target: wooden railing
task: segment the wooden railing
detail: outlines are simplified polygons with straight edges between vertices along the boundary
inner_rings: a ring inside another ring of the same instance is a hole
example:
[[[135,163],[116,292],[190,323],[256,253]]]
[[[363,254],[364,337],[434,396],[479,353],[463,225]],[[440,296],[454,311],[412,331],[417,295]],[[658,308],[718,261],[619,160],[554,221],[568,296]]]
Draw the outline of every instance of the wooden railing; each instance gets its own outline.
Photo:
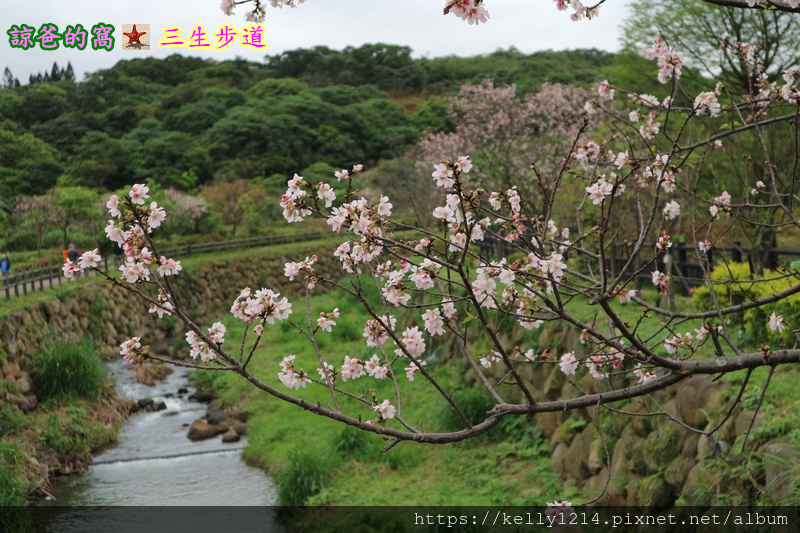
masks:
[[[241,248],[260,247],[322,239],[328,234],[321,232],[304,233],[234,239],[205,243],[194,243],[160,250],[158,254],[170,257],[183,257]],[[45,267],[8,275],[3,278],[0,291],[7,299],[62,284],[66,281],[60,265]],[[670,251],[671,267],[674,285],[680,292],[688,293],[690,289],[703,284],[704,275],[702,266],[697,260],[694,246],[675,244]],[[718,261],[749,262],[753,254],[764,254],[763,250],[752,249],[735,242],[733,246],[722,247],[716,246],[705,256],[712,266]],[[487,257],[508,255],[517,249],[504,241],[487,236],[485,240],[478,243],[481,254]],[[615,251],[607,260],[607,268],[615,275],[626,263],[624,244],[617,244],[611,248]],[[793,258],[800,259],[800,249],[776,248],[769,251],[771,263],[784,263]],[[103,258],[104,270],[109,271],[109,261],[113,264],[112,269],[118,269],[123,257],[111,255]],[[638,275],[637,285],[648,284],[653,267]],[[653,258],[644,254],[638,258],[630,270],[633,271]],[[659,269],[664,268],[663,257],[659,259]],[[653,250],[653,245],[644,245],[643,250]],[[95,272],[76,276],[79,278]]]
[[[227,240],[205,243],[193,243],[182,246],[172,247],[159,250],[159,254],[168,257],[182,257],[241,248],[259,247],[298,242],[305,242],[324,238],[328,234],[320,232],[305,233],[255,237]],[[56,265],[11,274],[3,277],[0,292],[8,299],[58,285],[67,281],[63,274],[61,265]],[[122,264],[122,256],[108,255],[103,258],[103,269],[109,273],[109,262],[114,270]],[[79,278],[88,275],[96,275],[96,271],[91,271],[75,277]]]
[[[794,260],[800,259],[800,249],[788,248],[773,248],[767,251],[761,249],[742,246],[740,242],[734,242],[729,246],[715,246],[700,258],[708,263],[704,265],[699,262],[695,245],[673,244],[668,254],[660,256],[656,265],[647,268],[638,275],[636,281],[637,289],[651,283],[651,273],[656,269],[672,275],[674,288],[681,294],[689,294],[694,288],[705,284],[705,269],[724,262],[749,263],[752,267],[756,264],[773,269],[779,264],[788,265]],[[485,239],[477,243],[481,254],[489,258],[506,256],[520,250],[517,246],[496,238],[488,234]],[[619,243],[609,248],[606,259],[606,269],[615,276],[624,268],[628,261],[626,245]],[[653,260],[654,244],[645,243],[639,255],[625,271],[631,273]],[[760,257],[760,261],[755,261],[754,257]]]

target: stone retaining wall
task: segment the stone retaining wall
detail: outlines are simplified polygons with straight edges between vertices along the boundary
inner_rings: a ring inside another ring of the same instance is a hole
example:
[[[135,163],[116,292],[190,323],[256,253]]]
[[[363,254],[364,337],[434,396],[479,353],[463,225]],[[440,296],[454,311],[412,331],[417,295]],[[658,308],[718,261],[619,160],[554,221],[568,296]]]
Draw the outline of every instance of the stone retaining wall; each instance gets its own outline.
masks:
[[[677,502],[687,505],[745,505],[754,503],[764,493],[774,504],[799,505],[796,488],[800,483],[800,450],[795,446],[779,441],[759,442],[751,437],[747,448],[760,452],[754,458],[741,455],[741,440],[734,445],[737,438],[747,433],[754,413],[739,404],[725,423],[709,437],[688,430],[666,416],[641,416],[662,409],[684,424],[702,430],[709,429],[724,419],[737,395],[730,384],[704,375],[692,377],[647,398],[633,400],[620,409],[631,414],[609,413],[601,407],[601,425],[611,458],[610,477],[606,454],[598,430],[598,412],[595,408],[537,414],[531,421],[550,443],[552,469],[565,480],[574,480],[587,495],[600,494],[608,482],[601,504],[625,506],[671,506]],[[556,364],[523,367],[520,372],[538,402],[574,396],[578,391]],[[539,340],[542,346],[558,347],[558,353],[573,351],[580,355],[583,349],[574,330],[552,323],[544,329]],[[573,381],[583,392],[594,393],[603,391],[601,383],[587,375]],[[755,420],[754,429],[765,425],[765,416],[760,412]],[[737,466],[742,473],[732,473]]]
[[[33,356],[54,339],[77,340],[90,336],[110,353],[118,353],[120,343],[135,335],[141,337],[143,344],[152,344],[161,354],[176,355],[171,343],[163,343],[166,338],[184,335],[181,322],[167,316],[162,320],[147,312],[149,306],[127,291],[96,277],[53,289],[51,299],[31,304],[28,308],[14,312],[0,324],[0,403],[11,401],[27,412],[37,405],[33,380]],[[196,263],[171,279],[179,299],[198,325],[209,325],[227,312],[243,287],[260,288],[266,286],[292,299],[303,294],[303,282],[290,282],[283,275],[285,262],[300,260],[319,251],[318,247],[300,244],[290,253],[276,253],[269,250],[254,250],[236,254],[235,259],[209,258],[200,265]],[[327,277],[339,277],[342,271],[339,262],[329,252],[318,253],[320,262],[315,267],[318,273]],[[316,292],[324,289],[324,285],[318,285]]]

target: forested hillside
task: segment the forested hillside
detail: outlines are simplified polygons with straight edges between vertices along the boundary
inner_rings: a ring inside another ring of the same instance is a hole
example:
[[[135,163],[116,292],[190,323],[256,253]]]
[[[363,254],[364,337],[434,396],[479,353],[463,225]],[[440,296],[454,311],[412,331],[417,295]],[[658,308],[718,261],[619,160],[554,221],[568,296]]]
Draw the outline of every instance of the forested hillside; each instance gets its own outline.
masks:
[[[371,169],[381,160],[391,160],[402,155],[427,132],[453,129],[447,97],[457,94],[461,86],[493,77],[496,85],[516,83],[518,96],[535,91],[545,82],[587,86],[605,77],[604,69],[614,69],[615,55],[595,50],[544,52],[526,55],[512,48],[485,56],[412,59],[409,47],[376,44],[336,51],[324,47],[296,50],[265,58],[263,63],[240,60],[222,62],[174,55],[162,60],[151,58],[122,61],[76,82],[70,66],[31,76],[29,85],[20,85],[7,69],[0,97],[0,217],[7,219],[0,234],[0,245],[17,251],[63,246],[74,235],[93,242],[105,223],[85,207],[100,202],[101,194],[137,182],[147,182],[166,205],[184,210],[183,224],[174,223],[170,233],[187,234],[223,226],[234,235],[250,221],[262,221],[281,217],[275,201],[295,171],[316,179],[332,178],[332,171],[362,162]]]

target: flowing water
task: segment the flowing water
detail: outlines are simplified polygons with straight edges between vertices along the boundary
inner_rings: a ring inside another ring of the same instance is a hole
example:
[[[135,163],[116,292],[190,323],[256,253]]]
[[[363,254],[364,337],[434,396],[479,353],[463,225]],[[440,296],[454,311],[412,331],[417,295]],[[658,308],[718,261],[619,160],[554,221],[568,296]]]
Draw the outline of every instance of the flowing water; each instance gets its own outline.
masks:
[[[240,453],[246,442],[246,436],[236,443],[222,443],[220,437],[192,443],[186,436],[189,424],[204,415],[206,406],[186,399],[194,390],[187,385],[188,370],[177,367],[166,379],[150,387],[133,382],[134,367],[118,360],[108,365],[116,380],[120,396],[136,399],[149,397],[166,403],[167,409],[156,412],[142,412],[132,416],[119,433],[119,444],[96,456],[88,472],[60,484],[54,492],[55,500],[43,505],[71,506],[267,506],[276,504],[275,486],[261,471],[245,464]],[[48,531],[79,531],[74,526],[85,522],[88,510],[84,507],[57,513]],[[179,397],[177,391],[183,386],[190,392]],[[118,531],[119,523],[116,516],[114,529]]]

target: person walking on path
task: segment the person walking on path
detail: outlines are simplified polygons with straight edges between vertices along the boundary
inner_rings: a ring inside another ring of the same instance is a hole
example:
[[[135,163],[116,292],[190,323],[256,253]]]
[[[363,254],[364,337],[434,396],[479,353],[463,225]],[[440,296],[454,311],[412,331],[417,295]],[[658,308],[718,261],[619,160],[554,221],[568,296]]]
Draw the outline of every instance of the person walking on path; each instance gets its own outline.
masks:
[[[11,266],[10,258],[4,249],[0,253],[0,273],[1,271],[4,278],[9,275]]]
[[[79,252],[73,243],[70,243],[67,252],[67,259],[74,264],[76,264],[78,260],[79,256]],[[73,282],[77,276],[76,276],[72,278]]]

